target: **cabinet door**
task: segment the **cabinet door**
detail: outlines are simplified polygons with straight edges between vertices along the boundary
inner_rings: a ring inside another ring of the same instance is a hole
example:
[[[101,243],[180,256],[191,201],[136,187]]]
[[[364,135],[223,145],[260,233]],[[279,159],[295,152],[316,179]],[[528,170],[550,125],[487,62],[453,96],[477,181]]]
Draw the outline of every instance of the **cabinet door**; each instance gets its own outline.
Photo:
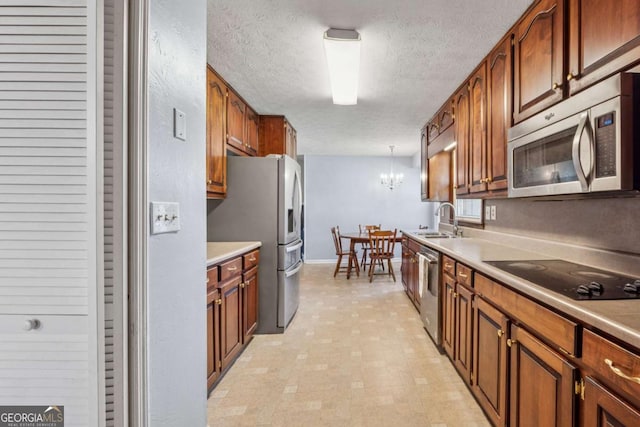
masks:
[[[469,134],[470,120],[469,122],[470,107],[469,92],[468,85],[466,85],[454,96],[455,127],[455,135],[457,143],[456,150],[456,194],[461,195],[469,193],[468,178],[469,158],[468,160],[469,140]]]
[[[509,320],[504,314],[490,305],[481,298],[476,298],[475,303],[473,332],[474,330],[473,347],[473,378],[472,391],[495,427],[506,426],[507,407],[507,369],[508,365],[507,350],[507,336],[509,329]]]
[[[231,363],[242,347],[242,300],[240,288],[241,276],[237,276],[228,280],[220,285],[220,294],[221,304],[220,308],[221,332],[221,368],[224,369]]]
[[[219,293],[218,289],[213,289],[208,292],[207,299],[207,385],[209,389],[215,382],[219,378],[221,365],[220,356],[220,306],[222,302],[219,297]]]
[[[470,81],[469,87],[470,93],[470,112],[469,145],[469,161],[470,173],[469,180],[470,186],[469,191],[472,193],[484,192],[487,188],[486,182],[487,172],[486,125],[486,63],[483,62],[481,66],[477,69]]]
[[[564,86],[563,51],[564,35],[563,30],[564,0],[540,0],[538,4],[527,14],[516,29],[514,45],[515,58],[514,79],[514,121],[518,122],[556,103],[562,99]]]
[[[229,90],[228,92],[227,105],[227,144],[236,149],[246,152],[245,141],[245,119],[247,106],[244,103],[233,91]]]
[[[415,296],[415,292],[414,271],[416,268],[415,260],[416,256],[415,252],[411,249],[407,249],[408,255],[408,260],[407,289],[407,293],[410,300],[414,302]]]
[[[570,41],[569,72],[567,76],[570,91],[572,94],[597,81],[627,67],[640,59],[640,2],[636,0],[618,0],[614,2],[607,0],[570,0]]]
[[[512,126],[511,93],[512,59],[512,37],[507,37],[491,53],[488,60],[487,69],[488,74],[487,83],[487,171],[487,189],[491,191],[507,190],[507,129]]]
[[[243,342],[247,343],[254,333],[257,327],[258,315],[258,267],[254,267],[243,274],[242,295],[243,330]]]
[[[430,196],[429,191],[429,175],[428,146],[427,132],[428,124],[421,129],[421,140],[420,144],[421,154],[421,175],[420,179],[421,191],[421,201],[428,201]]]
[[[443,348],[451,360],[454,360],[454,346],[455,314],[455,300],[454,296],[455,290],[455,281],[449,276],[445,274],[443,277],[443,286],[444,290],[443,301],[443,314],[442,337],[442,344]]]
[[[213,198],[222,197],[226,194],[227,159],[226,154],[226,127],[227,87],[217,75],[208,67],[207,72],[207,152],[206,163],[207,185],[207,195]]]
[[[258,153],[258,145],[259,123],[259,116],[251,109],[247,107],[246,124],[246,133],[245,150],[249,155],[256,156]]]
[[[413,257],[414,262],[413,263],[413,268],[411,274],[411,280],[413,284],[413,302],[415,307],[417,308],[418,312],[420,311],[421,299],[419,277],[419,258],[417,254],[414,254]]]
[[[553,351],[547,346],[520,327],[513,325],[511,329],[511,337],[507,344],[511,344],[510,355],[510,420],[512,426],[526,426],[530,425],[568,427],[574,425],[575,402],[574,385],[577,370],[562,357]]]
[[[430,175],[428,179],[429,183],[429,188],[428,192],[430,201],[447,202],[452,202],[453,198],[452,191],[452,168],[451,151],[443,151],[428,159],[428,168]]]
[[[292,128],[291,145],[289,152],[290,157],[291,157],[295,160],[297,160],[297,132],[296,130]]]
[[[456,308],[455,337],[454,354],[455,352],[455,365],[458,371],[467,383],[470,383],[471,377],[472,339],[472,328],[473,320],[472,301],[473,293],[463,286],[456,284],[456,291],[454,294]]]
[[[584,427],[630,427],[640,425],[640,411],[622,400],[613,394],[593,379],[589,377],[585,378],[584,399]]]

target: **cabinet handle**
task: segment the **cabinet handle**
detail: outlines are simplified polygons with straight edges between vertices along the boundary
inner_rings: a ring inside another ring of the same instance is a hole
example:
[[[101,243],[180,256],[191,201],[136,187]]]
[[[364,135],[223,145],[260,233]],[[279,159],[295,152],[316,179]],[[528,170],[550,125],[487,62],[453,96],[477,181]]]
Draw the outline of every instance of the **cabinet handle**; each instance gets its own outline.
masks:
[[[570,74],[569,72],[566,78],[568,82],[569,81],[570,81],[577,77],[577,76],[570,72]]]
[[[28,319],[30,320],[26,320],[23,326],[23,329],[27,331],[38,329],[40,328],[41,324],[41,322],[37,319]]]
[[[507,345],[508,347],[512,347],[512,345],[517,343],[518,342],[514,339],[507,339]]]
[[[445,263],[445,268],[449,269],[453,267],[452,266],[450,263]]]
[[[497,331],[498,338],[500,338],[504,335],[504,331],[500,330]]]
[[[207,185],[212,185],[213,181],[211,180],[207,180]]]
[[[454,299],[458,297],[458,293],[454,292],[453,295],[453,297]]]
[[[240,283],[239,287],[242,288],[246,287],[245,286],[245,283],[243,282],[241,283]]]
[[[466,279],[467,277],[468,279],[468,275],[464,273],[460,272],[457,274],[461,277]]]
[[[231,266],[233,267],[227,267],[227,270],[231,272],[233,272],[237,270],[237,267],[235,266]]]
[[[214,302],[218,305],[221,305],[222,303],[222,299],[218,299]]]
[[[554,90],[554,91],[562,87],[562,85],[555,82],[554,82],[552,86],[552,90]]]
[[[253,257],[249,258],[249,261],[252,262],[256,261],[256,258],[252,256]]]
[[[640,384],[640,377],[634,377],[624,373],[621,369],[614,366],[613,367],[613,362],[609,359],[604,359],[604,363],[618,376],[624,379],[625,379],[629,380],[638,384]]]

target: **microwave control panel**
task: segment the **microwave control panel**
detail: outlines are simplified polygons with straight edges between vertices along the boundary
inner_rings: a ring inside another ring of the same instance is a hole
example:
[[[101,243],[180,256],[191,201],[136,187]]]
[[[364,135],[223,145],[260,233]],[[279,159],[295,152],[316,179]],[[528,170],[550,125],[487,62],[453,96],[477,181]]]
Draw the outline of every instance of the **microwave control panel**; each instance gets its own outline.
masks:
[[[614,111],[595,118],[595,126],[596,170],[596,178],[616,176],[616,128],[615,123],[616,119]]]

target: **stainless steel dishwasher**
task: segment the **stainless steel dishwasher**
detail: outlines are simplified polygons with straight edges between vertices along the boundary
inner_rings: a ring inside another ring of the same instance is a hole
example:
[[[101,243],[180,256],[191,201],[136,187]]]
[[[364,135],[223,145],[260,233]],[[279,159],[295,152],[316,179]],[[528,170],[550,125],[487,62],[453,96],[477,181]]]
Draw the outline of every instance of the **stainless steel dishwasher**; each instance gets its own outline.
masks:
[[[421,299],[420,313],[425,329],[440,350],[441,340],[439,332],[439,321],[441,317],[441,310],[439,300],[439,275],[440,253],[429,248],[422,246],[418,254],[419,258],[419,288]]]

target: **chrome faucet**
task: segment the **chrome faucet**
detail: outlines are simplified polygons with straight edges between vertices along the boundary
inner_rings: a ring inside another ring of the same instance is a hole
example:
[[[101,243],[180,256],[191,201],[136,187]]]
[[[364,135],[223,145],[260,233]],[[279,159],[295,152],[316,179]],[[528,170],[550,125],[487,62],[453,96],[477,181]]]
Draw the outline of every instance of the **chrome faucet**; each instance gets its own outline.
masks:
[[[448,202],[444,202],[442,203],[441,203],[437,210],[436,215],[437,216],[439,216],[442,209],[442,208],[447,206],[451,208],[453,212],[453,232],[454,236],[458,236],[459,232],[458,222],[457,217],[455,211],[455,206],[452,204]]]

